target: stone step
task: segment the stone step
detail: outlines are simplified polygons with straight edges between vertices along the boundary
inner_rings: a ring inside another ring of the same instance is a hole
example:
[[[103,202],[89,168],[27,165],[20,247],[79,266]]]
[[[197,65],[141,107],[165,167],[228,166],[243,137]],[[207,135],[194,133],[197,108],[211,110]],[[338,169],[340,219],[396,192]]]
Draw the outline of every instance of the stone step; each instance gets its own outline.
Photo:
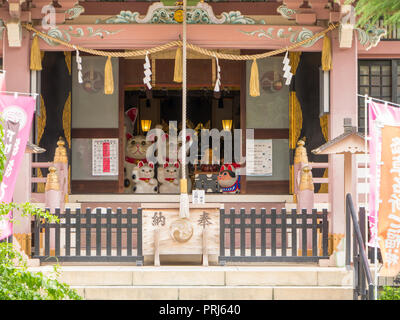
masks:
[[[351,300],[353,297],[353,291],[351,286],[345,286],[341,287],[335,286],[294,286],[282,287],[260,286],[73,286],[81,296],[88,300]]]
[[[72,286],[82,286],[86,287],[101,286],[123,286],[127,287],[136,286],[144,287],[151,286],[163,287],[174,286],[199,286],[238,287],[242,286],[261,287],[280,287],[289,286],[318,287],[351,286],[353,282],[353,272],[344,268],[328,267],[290,266],[256,266],[252,267],[214,266],[207,267],[195,266],[181,266],[177,267],[171,266],[152,267],[120,266],[63,266],[59,268],[60,280]],[[33,271],[41,271],[48,274],[53,270],[52,266],[44,266],[29,269]]]

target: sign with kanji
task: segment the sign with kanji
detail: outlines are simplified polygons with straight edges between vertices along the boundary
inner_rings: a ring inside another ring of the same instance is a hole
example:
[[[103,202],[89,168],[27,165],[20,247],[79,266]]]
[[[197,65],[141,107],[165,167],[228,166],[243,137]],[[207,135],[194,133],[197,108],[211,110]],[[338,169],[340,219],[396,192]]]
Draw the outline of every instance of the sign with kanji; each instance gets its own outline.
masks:
[[[380,184],[380,198],[381,202],[379,206],[378,234],[379,244],[384,265],[380,273],[381,276],[396,276],[400,271],[400,127],[394,126],[384,126],[382,129],[382,160]]]
[[[169,255],[178,255],[182,254],[186,255],[199,254],[203,254],[203,231],[207,227],[207,245],[208,253],[214,255],[219,254],[219,238],[220,234],[219,225],[219,208],[210,205],[210,207],[206,206],[202,208],[190,208],[190,216],[182,219],[179,215],[179,208],[142,208],[143,240],[143,255],[154,255],[154,230],[159,229],[159,253]]]
[[[93,139],[92,144],[92,176],[114,176],[118,175],[118,139]]]

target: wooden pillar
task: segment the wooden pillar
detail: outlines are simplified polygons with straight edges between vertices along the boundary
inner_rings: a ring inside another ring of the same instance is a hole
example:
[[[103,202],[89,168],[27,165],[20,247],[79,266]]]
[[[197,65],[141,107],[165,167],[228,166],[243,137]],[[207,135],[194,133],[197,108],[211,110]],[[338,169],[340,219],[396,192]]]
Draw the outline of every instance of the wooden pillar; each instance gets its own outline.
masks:
[[[332,69],[330,73],[330,103],[329,128],[329,139],[331,140],[343,133],[343,126],[344,118],[351,118],[353,124],[357,124],[357,109],[358,105],[357,101],[358,79],[357,71],[358,69],[357,46],[357,41],[353,41],[353,48],[343,49],[339,49],[338,30],[332,31]],[[345,201],[343,189],[344,185],[344,155],[329,155],[330,196],[331,212],[330,230],[334,234],[345,234]]]
[[[54,167],[50,167],[48,172],[45,190],[45,202],[46,208],[50,209],[50,213],[55,213],[55,209],[60,208],[62,201],[62,193],[60,189],[60,186],[57,173],[56,174],[57,169]],[[54,256],[55,244],[55,230],[50,228],[50,255]]]
[[[295,200],[297,203],[297,197],[299,190],[300,177],[301,171],[303,167],[308,165],[308,158],[306,148],[304,147],[305,143],[303,140],[299,140],[297,144],[297,147],[295,151],[294,164],[294,190]]]
[[[56,167],[59,179],[60,187],[61,194],[62,196],[60,204],[60,209],[62,210],[64,209],[64,205],[68,200],[68,172],[69,174],[67,151],[65,147],[65,143],[60,136],[57,143],[57,147],[55,151],[54,161],[54,166]]]

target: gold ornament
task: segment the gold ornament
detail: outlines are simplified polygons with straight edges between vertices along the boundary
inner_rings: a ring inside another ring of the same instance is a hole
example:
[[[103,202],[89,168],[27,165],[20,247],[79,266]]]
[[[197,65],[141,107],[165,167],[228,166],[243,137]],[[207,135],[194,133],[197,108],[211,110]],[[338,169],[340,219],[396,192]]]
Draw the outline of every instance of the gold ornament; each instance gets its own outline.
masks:
[[[314,191],[314,187],[313,182],[311,169],[307,166],[304,166],[301,173],[300,184],[299,188],[301,190],[299,191],[305,190],[309,190]]]
[[[58,181],[58,176],[56,173],[56,168],[54,167],[50,167],[49,169],[49,173],[47,176],[46,186],[45,189],[47,191],[52,190],[56,190],[56,191],[60,190],[59,179]]]
[[[183,10],[179,9],[175,11],[174,14],[174,20],[179,23],[182,23],[183,21]]]
[[[305,147],[304,148],[305,143],[303,140],[299,140],[297,144],[297,147],[295,151],[294,163],[308,163],[307,151]]]
[[[54,162],[55,163],[68,163],[67,152],[65,147],[65,143],[61,137],[60,137],[57,143],[57,147],[55,151]]]

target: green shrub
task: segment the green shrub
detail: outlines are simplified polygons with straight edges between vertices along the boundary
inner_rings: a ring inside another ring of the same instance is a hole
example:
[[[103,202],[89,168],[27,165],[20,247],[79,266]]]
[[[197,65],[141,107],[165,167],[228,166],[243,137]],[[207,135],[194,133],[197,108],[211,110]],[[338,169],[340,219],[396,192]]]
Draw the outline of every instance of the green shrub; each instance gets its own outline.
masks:
[[[62,283],[57,280],[59,274],[56,266],[54,266],[54,272],[49,275],[45,275],[41,272],[33,272],[29,271],[23,258],[19,252],[10,243],[2,242],[0,245],[0,300],[79,300],[83,299],[72,289],[66,284]],[[20,210],[22,216],[36,216],[37,219],[43,219],[53,223],[59,223],[59,219],[54,215],[37,207],[30,203],[19,204],[11,203],[0,203],[0,217],[6,217],[11,210]],[[9,220],[13,223],[19,223],[14,219]]]
[[[53,273],[45,276],[42,272],[31,272],[27,270],[27,266],[19,252],[15,250],[12,244],[4,242],[0,244],[0,300],[79,300],[83,299],[72,289],[66,284],[61,283],[56,279],[59,274],[55,265]]]
[[[380,293],[379,300],[400,300],[400,287],[384,286],[383,289],[384,290]]]

